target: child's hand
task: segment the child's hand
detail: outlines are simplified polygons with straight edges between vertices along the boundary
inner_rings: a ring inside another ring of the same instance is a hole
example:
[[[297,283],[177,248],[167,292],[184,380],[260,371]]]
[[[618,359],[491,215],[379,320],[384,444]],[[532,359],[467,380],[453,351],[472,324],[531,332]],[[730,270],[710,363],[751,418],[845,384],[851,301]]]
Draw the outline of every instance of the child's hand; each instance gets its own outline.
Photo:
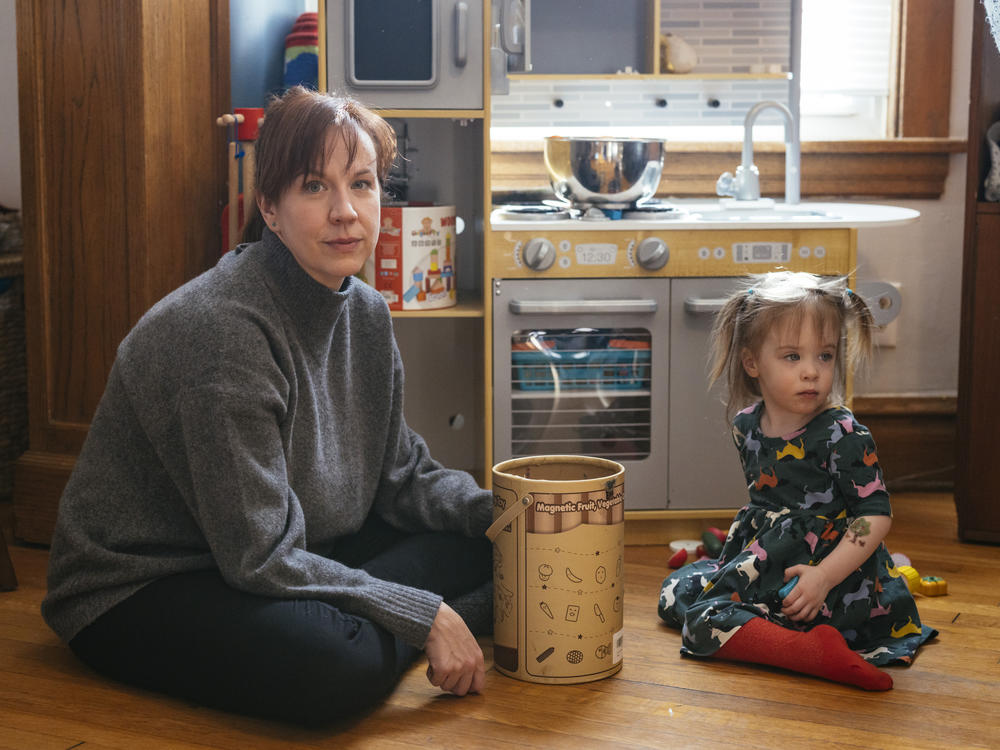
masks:
[[[795,565],[785,570],[784,578],[786,582],[798,575],[799,580],[783,601],[782,613],[794,621],[810,622],[818,615],[833,584],[828,579],[823,570],[815,566],[803,565]]]

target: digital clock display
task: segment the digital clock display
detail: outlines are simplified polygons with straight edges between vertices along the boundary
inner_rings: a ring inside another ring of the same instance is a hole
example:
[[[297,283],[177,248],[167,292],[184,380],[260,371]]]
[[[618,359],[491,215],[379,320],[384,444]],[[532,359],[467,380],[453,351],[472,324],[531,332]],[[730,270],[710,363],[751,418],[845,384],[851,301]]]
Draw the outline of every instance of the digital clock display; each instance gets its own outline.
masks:
[[[576,246],[576,260],[579,265],[612,265],[615,263],[618,249],[616,245],[612,244],[581,244]]]
[[[746,243],[734,243],[733,248],[734,261],[740,263],[763,263],[786,262],[791,259],[791,243],[767,242],[750,242]]]

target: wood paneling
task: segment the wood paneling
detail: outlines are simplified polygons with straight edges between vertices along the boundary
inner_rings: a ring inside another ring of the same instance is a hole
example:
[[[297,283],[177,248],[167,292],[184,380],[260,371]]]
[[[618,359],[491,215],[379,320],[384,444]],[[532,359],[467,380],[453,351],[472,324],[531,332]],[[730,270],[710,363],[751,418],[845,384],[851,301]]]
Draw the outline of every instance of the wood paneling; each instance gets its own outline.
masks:
[[[75,455],[59,454],[30,450],[21,456],[15,467],[14,488],[14,535],[20,540],[47,545],[50,541],[55,527],[59,499],[73,469],[75,462]]]
[[[956,434],[956,399],[952,397],[870,397],[856,396],[853,400],[853,409],[858,421],[868,427],[876,441],[880,466],[890,493],[916,491],[951,491],[954,487]]]
[[[488,667],[484,694],[458,699],[443,695],[425,679],[426,660],[417,660],[381,708],[344,724],[313,731],[221,713],[112,682],[84,667],[42,622],[38,608],[45,591],[46,551],[22,546],[10,548],[21,588],[0,596],[0,748],[206,749],[379,748],[543,749],[638,748],[914,748],[994,748],[1000,728],[1000,694],[996,689],[1000,642],[1000,609],[994,571],[1000,566],[1000,548],[958,543],[951,495],[895,495],[895,520],[887,541],[890,551],[906,554],[920,574],[946,578],[949,595],[916,599],[922,620],[940,631],[940,637],[923,648],[912,665],[887,667],[895,683],[891,692],[875,693],[765,667],[680,657],[680,633],[660,624],[655,611],[669,553],[663,538],[659,546],[625,548],[625,664],[618,674],[600,681],[575,685],[538,685],[505,677],[492,669],[490,638],[482,639]]]
[[[221,244],[218,217],[225,190],[225,133],[214,125],[216,116],[229,109],[228,0],[157,0],[108,2],[17,0],[18,65],[29,387],[30,451],[72,457],[80,449],[122,336],[156,300],[214,263]],[[27,502],[15,497],[18,515],[32,512]]]

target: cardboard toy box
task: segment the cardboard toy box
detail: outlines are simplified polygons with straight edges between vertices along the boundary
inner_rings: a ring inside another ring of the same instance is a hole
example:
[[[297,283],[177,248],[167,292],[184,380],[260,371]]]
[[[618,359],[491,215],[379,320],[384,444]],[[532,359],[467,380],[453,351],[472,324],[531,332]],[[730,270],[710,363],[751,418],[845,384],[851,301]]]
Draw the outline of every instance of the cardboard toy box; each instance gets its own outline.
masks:
[[[494,521],[485,534],[493,541],[494,589],[493,661],[497,672],[530,682],[568,684],[601,679],[617,672],[623,664],[624,530],[624,466],[610,460],[586,456],[544,455],[511,459],[493,466]]]
[[[370,263],[366,265],[364,279],[382,294],[392,310],[419,310],[452,307],[457,301],[455,266],[456,244],[455,206],[448,206],[408,203],[382,206],[380,236]]]

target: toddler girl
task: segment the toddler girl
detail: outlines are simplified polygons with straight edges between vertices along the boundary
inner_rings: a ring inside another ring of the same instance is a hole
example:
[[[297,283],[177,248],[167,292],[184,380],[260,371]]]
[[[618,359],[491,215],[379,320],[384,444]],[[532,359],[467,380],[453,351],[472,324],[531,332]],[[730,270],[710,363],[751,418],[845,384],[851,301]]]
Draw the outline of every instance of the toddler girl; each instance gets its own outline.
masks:
[[[839,281],[828,281],[807,273],[776,272],[752,277],[751,285],[735,293],[720,311],[713,333],[712,382],[723,378],[728,387],[728,417],[733,418],[733,437],[741,457],[750,500],[735,516],[718,559],[699,561],[676,570],[664,582],[657,609],[662,620],[683,630],[682,654],[768,664],[878,691],[892,687],[892,678],[875,665],[911,662],[917,648],[937,632],[921,624],[913,598],[882,542],[891,525],[890,504],[871,435],[840,402],[844,373],[870,355],[872,318],[864,301]]]

